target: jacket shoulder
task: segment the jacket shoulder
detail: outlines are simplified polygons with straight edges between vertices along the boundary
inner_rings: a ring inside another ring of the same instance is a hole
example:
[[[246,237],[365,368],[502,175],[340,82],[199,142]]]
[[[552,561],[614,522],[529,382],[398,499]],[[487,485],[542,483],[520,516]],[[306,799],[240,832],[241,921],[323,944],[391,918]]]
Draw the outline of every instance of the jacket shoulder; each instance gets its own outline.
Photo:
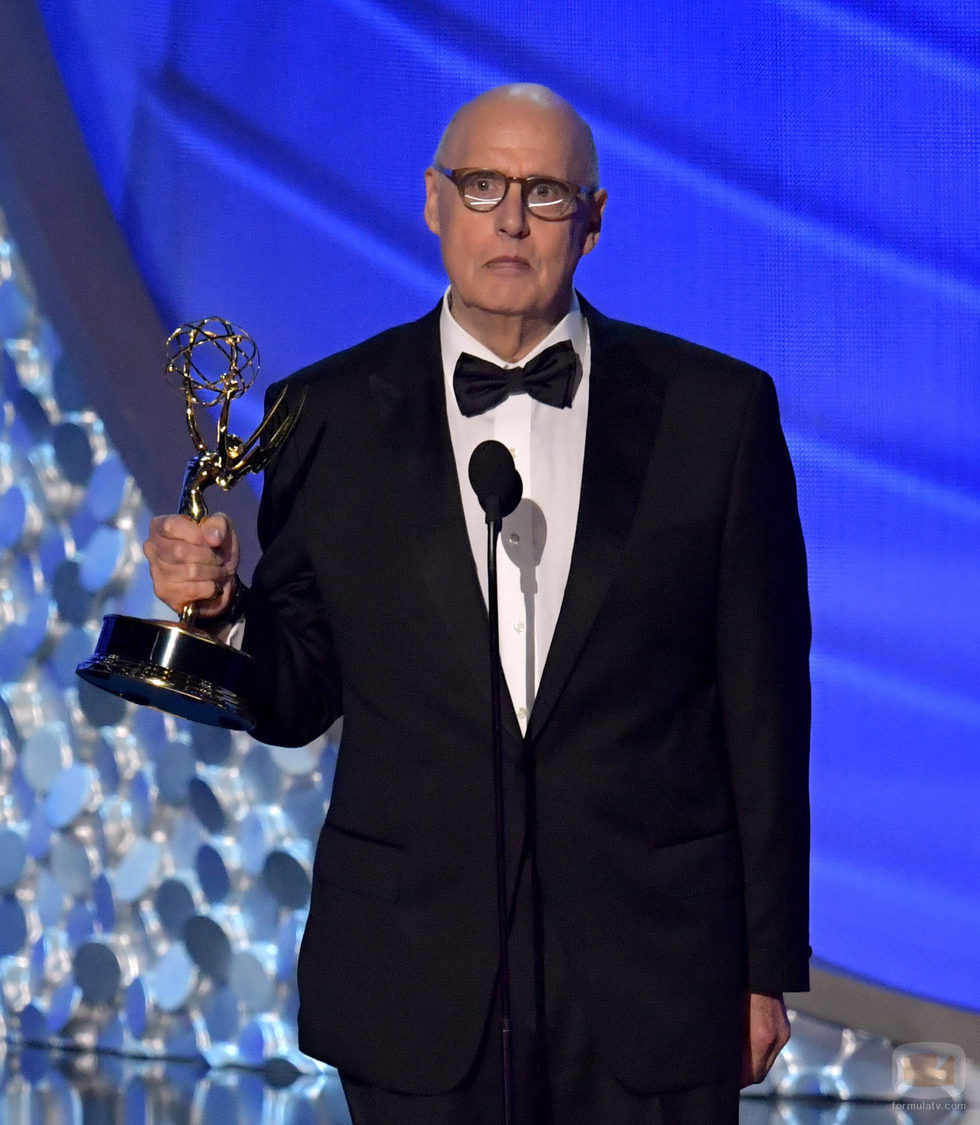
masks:
[[[754,365],[703,345],[655,329],[606,316],[580,297],[580,301],[590,327],[594,352],[607,356],[618,362],[626,362],[656,374],[665,381],[682,380],[716,385],[720,382],[750,390],[762,383],[772,384],[769,375]]]
[[[294,420],[288,435],[266,465],[259,516],[260,541],[266,543],[274,527],[282,523],[324,448],[330,451],[330,460],[344,459],[345,452],[358,449],[366,435],[377,434],[377,420],[397,406],[430,376],[439,355],[439,306],[418,320],[390,328],[360,343],[326,357],[267,387],[264,412],[272,418],[270,433],[291,414]]]
[[[351,381],[358,383],[367,375],[386,369],[404,370],[417,362],[419,349],[438,341],[439,304],[419,319],[387,329],[352,346],[332,354],[302,368],[271,386],[268,393],[278,393],[285,387],[315,387],[317,394],[328,384],[334,385]]]

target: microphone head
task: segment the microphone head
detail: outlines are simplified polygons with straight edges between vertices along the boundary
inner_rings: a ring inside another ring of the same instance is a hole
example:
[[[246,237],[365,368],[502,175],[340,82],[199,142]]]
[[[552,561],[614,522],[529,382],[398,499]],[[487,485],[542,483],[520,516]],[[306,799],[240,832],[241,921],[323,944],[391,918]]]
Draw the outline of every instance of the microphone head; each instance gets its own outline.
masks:
[[[522,499],[523,483],[508,449],[500,441],[488,440],[479,444],[471,455],[468,472],[470,482],[489,521],[503,518],[512,513]]]

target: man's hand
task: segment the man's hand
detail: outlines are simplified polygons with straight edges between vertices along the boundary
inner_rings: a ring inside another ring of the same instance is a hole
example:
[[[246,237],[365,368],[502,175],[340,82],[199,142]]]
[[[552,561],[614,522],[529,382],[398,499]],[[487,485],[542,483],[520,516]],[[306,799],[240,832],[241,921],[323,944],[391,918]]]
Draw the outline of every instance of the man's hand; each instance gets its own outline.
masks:
[[[157,516],[151,520],[149,535],[142,549],[148,560],[156,596],[179,614],[185,605],[197,602],[199,618],[206,619],[218,616],[226,610],[234,593],[240,554],[239,542],[233,524],[224,514],[216,514],[208,517],[199,524],[189,517],[182,515]]]
[[[747,993],[746,998],[746,1031],[743,1052],[741,1083],[743,1088],[761,1081],[769,1071],[778,1054],[790,1038],[790,1027],[782,994],[767,994]]]

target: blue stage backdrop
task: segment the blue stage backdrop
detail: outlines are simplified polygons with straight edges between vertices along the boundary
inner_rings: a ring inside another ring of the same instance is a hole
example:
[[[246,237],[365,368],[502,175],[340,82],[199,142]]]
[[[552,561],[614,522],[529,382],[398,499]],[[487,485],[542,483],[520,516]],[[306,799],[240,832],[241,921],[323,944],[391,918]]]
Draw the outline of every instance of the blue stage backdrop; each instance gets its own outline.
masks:
[[[533,4],[525,0],[292,0],[286,5],[247,0],[40,0],[52,45],[106,190],[156,304],[170,325],[216,313],[245,325],[261,344],[266,381],[433,305],[443,285],[436,243],[421,221],[422,173],[450,111],[482,88],[509,80],[540,80],[567,96],[594,125],[610,200],[600,246],[579,272],[581,289],[603,311],[700,341],[766,367],[776,378],[799,479],[811,562],[815,636],[813,947],[819,957],[887,985],[980,1010],[980,572],[980,33],[975,0],[693,0]],[[134,386],[160,373],[134,372]]]

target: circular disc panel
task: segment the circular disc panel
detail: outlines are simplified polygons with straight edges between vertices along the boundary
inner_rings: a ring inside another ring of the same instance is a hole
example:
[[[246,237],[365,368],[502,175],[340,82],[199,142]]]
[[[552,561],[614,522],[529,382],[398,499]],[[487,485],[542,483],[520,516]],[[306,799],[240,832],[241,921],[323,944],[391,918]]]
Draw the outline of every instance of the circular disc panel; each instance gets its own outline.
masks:
[[[268,855],[263,866],[262,875],[266,886],[280,904],[290,910],[296,910],[308,905],[311,888],[311,877],[309,863],[296,847],[275,849]]]
[[[112,1003],[116,997],[122,981],[122,971],[118,958],[112,949],[100,942],[88,942],[81,946],[75,956],[73,969],[75,981],[81,990],[85,999],[92,1003]]]
[[[1,828],[0,833],[0,891],[8,891],[13,890],[23,873],[26,864],[27,854],[26,833],[19,832],[11,828]]]
[[[116,895],[123,903],[135,903],[151,890],[157,877],[161,860],[161,845],[155,841],[144,837],[140,837],[135,840],[126,854],[112,873],[112,880]]]
[[[205,975],[223,984],[228,979],[231,957],[231,945],[228,937],[218,923],[212,918],[205,915],[196,915],[186,922],[184,930],[184,943],[190,956]]]
[[[96,771],[88,764],[74,763],[62,771],[54,780],[44,800],[44,811],[49,822],[55,829],[63,829],[72,824],[79,816],[95,807],[101,798]]]
[[[48,791],[57,777],[71,762],[71,752],[66,729],[62,723],[52,722],[39,727],[25,741],[20,757],[21,773],[36,792],[43,793]]]

